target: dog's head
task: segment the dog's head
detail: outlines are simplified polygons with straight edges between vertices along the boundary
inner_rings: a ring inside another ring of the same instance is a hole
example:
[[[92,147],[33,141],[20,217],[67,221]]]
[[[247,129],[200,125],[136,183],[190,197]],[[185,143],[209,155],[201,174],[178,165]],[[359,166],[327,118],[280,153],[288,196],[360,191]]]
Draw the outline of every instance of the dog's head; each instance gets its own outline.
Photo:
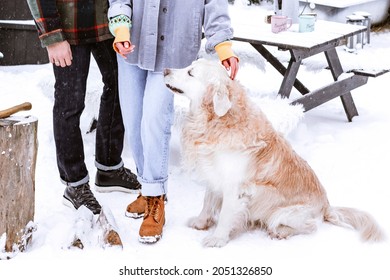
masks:
[[[228,89],[231,81],[227,72],[221,64],[217,62],[204,59],[200,59],[195,61],[188,67],[181,69],[166,69],[164,72],[165,85],[174,93],[183,95],[187,97],[191,100],[191,106],[193,110],[205,104],[212,104],[215,114],[220,117],[225,115],[231,107],[231,103]]]

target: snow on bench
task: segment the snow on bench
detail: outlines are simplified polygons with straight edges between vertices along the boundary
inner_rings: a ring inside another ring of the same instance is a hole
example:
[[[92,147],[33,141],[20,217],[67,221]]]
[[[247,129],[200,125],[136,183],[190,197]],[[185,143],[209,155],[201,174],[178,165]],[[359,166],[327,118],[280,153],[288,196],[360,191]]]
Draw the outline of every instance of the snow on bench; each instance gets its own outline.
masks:
[[[382,75],[386,73],[390,72],[390,69],[374,70],[355,69],[349,71],[347,72],[352,72],[356,74],[357,75],[365,76],[370,77],[374,77],[374,78]]]
[[[345,8],[356,5],[368,3],[378,1],[378,0],[334,0],[308,0],[309,3],[314,3],[320,5],[333,7],[338,8]],[[307,2],[302,0],[299,2]]]

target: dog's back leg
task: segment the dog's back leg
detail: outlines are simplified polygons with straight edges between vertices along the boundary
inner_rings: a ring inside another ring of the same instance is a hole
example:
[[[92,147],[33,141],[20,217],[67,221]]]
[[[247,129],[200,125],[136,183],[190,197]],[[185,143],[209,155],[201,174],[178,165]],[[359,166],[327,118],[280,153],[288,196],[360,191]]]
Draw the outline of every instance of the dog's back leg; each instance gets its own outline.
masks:
[[[280,208],[271,215],[267,222],[267,231],[271,238],[284,239],[294,235],[303,234],[308,234],[313,232],[317,230],[317,225],[320,221],[322,216],[316,208],[310,206],[294,205],[289,207]]]

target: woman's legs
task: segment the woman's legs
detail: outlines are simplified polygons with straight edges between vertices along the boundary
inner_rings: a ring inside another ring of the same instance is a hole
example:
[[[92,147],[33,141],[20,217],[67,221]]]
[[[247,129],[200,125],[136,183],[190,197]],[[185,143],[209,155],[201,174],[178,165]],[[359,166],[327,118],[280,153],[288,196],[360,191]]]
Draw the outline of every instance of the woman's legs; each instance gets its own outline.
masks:
[[[118,58],[119,62],[119,84],[120,100],[125,130],[126,138],[131,148],[136,165],[140,183],[142,184],[142,194],[145,196],[157,196],[166,194],[167,190],[168,169],[169,155],[169,144],[174,111],[173,102],[173,95],[165,86],[162,73],[157,73],[141,69],[138,66],[130,65],[124,62],[122,58]]]
[[[168,169],[169,155],[169,144],[171,136],[171,128],[173,121],[174,112],[173,95],[166,87],[163,78],[163,74],[143,70],[136,66],[126,64],[120,57],[118,60],[120,101],[125,129],[125,133],[128,143],[131,147],[133,155],[137,168],[139,180],[142,186],[142,194],[144,198],[135,201],[145,203],[145,212],[144,219],[139,231],[139,240],[144,243],[155,243],[161,238],[164,224],[165,224],[164,196],[167,192]]]

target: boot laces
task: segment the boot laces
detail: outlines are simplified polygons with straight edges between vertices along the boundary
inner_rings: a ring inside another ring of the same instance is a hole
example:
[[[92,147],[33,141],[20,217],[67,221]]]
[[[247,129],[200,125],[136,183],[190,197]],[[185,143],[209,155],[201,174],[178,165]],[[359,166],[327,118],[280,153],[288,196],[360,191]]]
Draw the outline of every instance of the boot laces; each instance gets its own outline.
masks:
[[[156,223],[160,212],[160,202],[159,204],[160,197],[146,197],[147,203],[147,205],[145,213],[145,217],[149,216],[149,215],[153,217],[156,221]]]
[[[76,194],[78,198],[84,205],[97,208],[100,208],[100,206],[93,194],[89,187],[88,187],[85,185],[84,185],[80,187],[80,191],[78,192],[76,192]]]
[[[131,182],[132,183],[138,183],[137,176],[126,169],[126,168],[123,167],[118,170],[118,174],[121,178],[122,180]]]

